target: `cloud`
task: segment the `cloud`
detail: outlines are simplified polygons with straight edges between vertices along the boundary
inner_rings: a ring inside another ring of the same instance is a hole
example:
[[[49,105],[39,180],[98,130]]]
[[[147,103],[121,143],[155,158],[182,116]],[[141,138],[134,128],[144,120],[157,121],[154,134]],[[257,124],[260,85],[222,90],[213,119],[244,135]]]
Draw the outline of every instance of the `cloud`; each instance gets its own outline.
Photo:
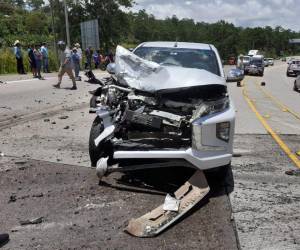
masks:
[[[135,0],[136,4],[131,10],[136,11],[143,9],[145,9],[147,13],[152,14],[156,17],[162,19],[175,15],[179,18],[191,18],[197,21],[202,21],[212,23],[222,19],[233,23],[238,26],[248,27],[265,26],[280,26],[291,29],[296,31],[300,30],[299,16],[300,10],[299,0],[249,0],[245,1],[237,0],[161,0]]]

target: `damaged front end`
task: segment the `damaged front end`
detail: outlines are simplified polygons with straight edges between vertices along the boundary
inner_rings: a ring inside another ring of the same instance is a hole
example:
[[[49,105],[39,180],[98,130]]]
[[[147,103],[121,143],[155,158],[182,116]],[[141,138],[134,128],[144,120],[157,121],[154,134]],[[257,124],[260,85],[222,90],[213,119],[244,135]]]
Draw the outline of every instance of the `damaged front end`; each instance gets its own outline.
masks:
[[[92,105],[92,110],[98,113],[92,128],[90,142],[90,151],[92,166],[96,166],[98,161],[107,166],[107,171],[115,171],[108,168],[118,165],[118,169],[124,167],[128,168],[135,166],[137,162],[141,163],[143,158],[149,167],[154,159],[156,166],[169,165],[166,159],[174,161],[181,160],[185,165],[203,170],[217,167],[229,164],[232,156],[232,141],[234,130],[235,113],[227,93],[227,87],[223,78],[203,70],[174,67],[163,67],[142,59],[119,47],[120,51],[117,55],[116,75],[96,91]],[[155,78],[156,82],[152,82]]]
[[[116,58],[115,74],[96,90],[91,100],[91,111],[97,114],[91,130],[89,147],[92,166],[96,167],[99,178],[112,172],[142,169],[181,166],[194,168],[199,170],[187,185],[178,190],[176,197],[181,200],[182,207],[177,208],[182,212],[175,214],[171,212],[165,213],[161,206],[141,219],[131,221],[128,229],[131,234],[144,237],[153,236],[182,215],[192,206],[207,194],[209,189],[203,175],[202,170],[228,165],[231,161],[235,114],[234,108],[228,96],[226,83],[224,78],[204,70],[189,68],[162,66],[156,63],[145,60],[118,46]],[[156,225],[153,216],[159,218]],[[195,180],[199,181],[198,185]]]

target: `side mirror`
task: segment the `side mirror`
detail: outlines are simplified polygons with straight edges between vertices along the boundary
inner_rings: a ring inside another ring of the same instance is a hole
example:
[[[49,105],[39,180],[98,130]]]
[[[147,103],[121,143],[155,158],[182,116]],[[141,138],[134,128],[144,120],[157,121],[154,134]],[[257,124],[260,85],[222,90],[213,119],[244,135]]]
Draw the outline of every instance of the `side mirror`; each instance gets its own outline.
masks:
[[[135,51],[134,50],[134,48],[129,48],[128,50],[131,52]]]
[[[241,82],[244,78],[244,71],[240,69],[236,68],[237,69],[231,69],[228,73],[226,78],[226,82]]]
[[[115,67],[116,67],[115,63],[109,63],[106,68],[106,69],[108,73],[113,75],[114,73],[115,75]]]

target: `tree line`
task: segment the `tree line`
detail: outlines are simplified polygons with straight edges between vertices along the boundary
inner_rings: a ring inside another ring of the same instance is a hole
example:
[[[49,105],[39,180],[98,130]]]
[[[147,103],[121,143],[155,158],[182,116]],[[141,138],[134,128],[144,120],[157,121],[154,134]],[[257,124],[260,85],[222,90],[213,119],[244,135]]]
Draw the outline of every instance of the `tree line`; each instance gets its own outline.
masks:
[[[267,57],[277,57],[292,54],[296,54],[300,52],[300,46],[290,45],[287,40],[294,38],[300,38],[300,32],[293,31],[280,26],[274,27],[267,26],[263,27],[247,28],[237,27],[231,23],[221,20],[215,23],[197,22],[189,18],[180,19],[175,16],[170,17],[163,20],[157,19],[152,15],[143,10],[136,13],[130,12],[124,12],[123,10],[130,7],[134,4],[134,0],[66,0],[68,7],[71,39],[71,43],[80,42],[80,22],[97,18],[99,20],[101,49],[105,51],[116,46],[117,44],[121,44],[127,47],[133,47],[142,42],[160,40],[210,43],[215,45],[218,49],[223,59],[240,54],[244,54],[251,49],[258,49],[264,51]],[[25,45],[46,42],[50,45],[59,39],[66,40],[65,31],[64,7],[62,1],[56,0],[48,0],[47,2],[43,0],[1,0],[0,5],[0,46],[5,47],[11,46],[16,39],[20,40]]]

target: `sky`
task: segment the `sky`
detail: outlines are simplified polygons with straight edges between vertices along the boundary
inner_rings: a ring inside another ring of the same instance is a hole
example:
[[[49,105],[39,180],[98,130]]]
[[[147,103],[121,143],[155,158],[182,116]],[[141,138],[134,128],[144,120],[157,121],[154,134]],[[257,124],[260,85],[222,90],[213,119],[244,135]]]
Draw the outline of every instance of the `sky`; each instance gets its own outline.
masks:
[[[210,23],[215,22],[221,19],[232,23],[238,26],[246,27],[269,26],[273,27],[281,25],[280,26],[291,29],[295,31],[300,31],[300,0],[248,0],[246,1],[236,0],[159,0],[135,0],[136,3],[131,10],[136,11],[141,9],[145,9],[147,13],[152,14],[157,18],[162,19],[175,15],[179,18],[191,18],[197,21],[202,21]]]

